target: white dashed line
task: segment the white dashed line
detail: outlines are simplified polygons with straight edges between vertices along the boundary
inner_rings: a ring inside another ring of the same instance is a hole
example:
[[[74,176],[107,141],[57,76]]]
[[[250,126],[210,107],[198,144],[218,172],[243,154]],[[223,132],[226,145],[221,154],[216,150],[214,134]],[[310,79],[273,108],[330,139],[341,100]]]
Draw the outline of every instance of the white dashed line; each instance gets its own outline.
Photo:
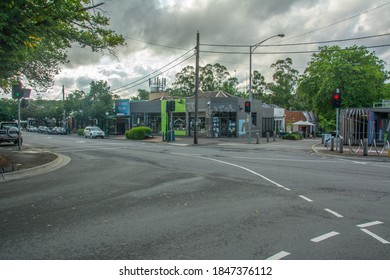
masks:
[[[309,202],[313,202],[314,201],[302,195],[300,195],[298,196],[305,200]]]
[[[371,236],[377,240],[384,244],[390,244],[390,242],[373,233],[368,230],[363,228],[362,230],[361,228],[362,231]]]
[[[323,209],[326,211],[330,213],[339,218],[340,218],[344,217],[340,214],[332,210],[328,209]]]
[[[370,222],[362,224],[357,225],[357,227],[364,228],[380,224],[383,224],[383,222],[379,221],[373,221],[375,222]]]
[[[330,232],[326,234],[319,236],[310,240],[310,241],[315,242],[317,243],[327,239],[335,236],[340,234],[340,233],[333,231],[331,232]]]
[[[280,252],[266,259],[267,260],[279,260],[289,255],[290,255],[290,253],[283,251]]]

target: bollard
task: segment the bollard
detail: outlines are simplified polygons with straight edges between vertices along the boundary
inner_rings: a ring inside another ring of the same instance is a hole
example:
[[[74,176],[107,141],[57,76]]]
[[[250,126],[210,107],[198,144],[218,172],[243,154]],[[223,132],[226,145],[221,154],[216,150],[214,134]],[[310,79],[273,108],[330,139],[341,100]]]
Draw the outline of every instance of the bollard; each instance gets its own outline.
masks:
[[[366,138],[364,139],[363,140],[363,156],[368,156],[368,139]]]
[[[323,139],[325,139],[325,135],[323,133],[322,136],[322,140],[321,144],[324,144],[325,140]]]
[[[276,132],[274,130],[273,137],[273,141],[276,141]]]
[[[256,144],[259,144],[260,140],[259,139],[259,133],[256,133]]]
[[[344,140],[345,139],[341,138],[339,140],[339,152],[342,153],[343,153]]]
[[[334,137],[332,137],[331,140],[331,146],[330,151],[334,151]]]
[[[269,132],[266,132],[267,143],[268,141],[269,143],[269,135],[270,137]]]

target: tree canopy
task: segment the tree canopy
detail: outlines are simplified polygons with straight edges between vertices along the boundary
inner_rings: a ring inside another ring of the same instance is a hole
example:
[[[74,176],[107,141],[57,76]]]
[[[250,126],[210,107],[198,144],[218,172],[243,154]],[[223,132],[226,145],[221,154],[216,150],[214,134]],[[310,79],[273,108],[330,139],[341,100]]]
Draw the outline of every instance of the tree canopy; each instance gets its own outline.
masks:
[[[231,77],[225,66],[218,63],[214,64],[208,64],[203,67],[200,67],[199,76],[199,89],[203,91],[215,91],[219,90],[234,94],[238,92],[236,88],[238,82],[235,77]],[[170,90],[174,95],[181,96],[191,96],[194,94],[195,86],[195,70],[193,66],[187,66],[175,75],[176,81],[172,84],[173,88]]]
[[[373,52],[369,52],[364,46],[354,46],[343,49],[338,46],[324,46],[319,49],[319,53],[314,53],[304,74],[300,77],[298,89],[298,93],[306,108],[314,111],[319,115],[328,120],[333,118],[332,101],[331,103],[332,94],[339,87],[342,99],[342,107],[371,107],[373,102],[379,101],[385,97],[385,82],[388,78],[388,74],[385,70],[385,64]]]
[[[60,64],[68,63],[67,54],[67,49],[71,47],[73,43],[77,43],[82,47],[90,47],[93,52],[106,50],[113,53],[113,47],[125,44],[124,37],[107,28],[109,20],[101,9],[102,3],[94,5],[91,0],[3,0],[0,4],[0,87],[5,89],[20,76],[26,77],[32,87],[47,87],[51,85],[54,77],[60,70]]]

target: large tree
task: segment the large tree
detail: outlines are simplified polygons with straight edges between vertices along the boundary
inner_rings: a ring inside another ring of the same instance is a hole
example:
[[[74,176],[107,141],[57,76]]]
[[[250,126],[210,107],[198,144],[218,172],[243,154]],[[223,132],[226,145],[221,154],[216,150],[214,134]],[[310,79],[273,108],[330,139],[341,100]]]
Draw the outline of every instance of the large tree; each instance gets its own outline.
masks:
[[[21,76],[25,76],[31,85],[37,87],[47,87],[51,85],[55,74],[58,73],[60,65],[67,62],[67,49],[71,47],[73,43],[77,43],[83,47],[90,47],[93,52],[107,50],[113,53],[113,48],[124,43],[124,37],[107,28],[109,20],[101,9],[102,3],[94,5],[92,0],[2,0],[0,4],[0,88],[8,89],[10,84]]]
[[[266,99],[267,85],[266,81],[265,83],[265,78],[258,70],[254,70],[253,72],[252,81],[252,88],[251,88],[253,96],[254,99],[258,99],[264,101],[262,102],[267,102],[269,101],[264,99]]]
[[[175,75],[175,83],[174,81],[172,85],[174,87],[169,91],[175,93],[175,95],[180,96],[191,96],[194,94],[195,86],[195,70],[193,66],[187,66],[184,68],[179,72]]]
[[[231,77],[226,67],[218,63],[214,64],[215,65],[209,64],[199,68],[199,89],[203,91],[226,91],[233,94],[237,93],[236,87],[238,83],[236,78]],[[193,66],[187,66],[177,73],[175,77],[175,82],[172,84],[173,88],[168,90],[178,96],[190,96],[194,95],[195,85],[195,70]]]
[[[278,105],[286,109],[290,109],[292,100],[295,92],[298,79],[299,72],[291,66],[293,63],[291,58],[287,58],[283,60],[278,60],[270,66],[275,71],[273,75],[273,82],[266,85],[269,91],[269,96],[267,96],[268,102]]]
[[[360,46],[354,46],[343,49],[338,46],[325,46],[319,48],[319,53],[314,54],[299,82],[298,91],[301,100],[304,100],[307,109],[313,110],[325,120],[329,121],[334,118],[334,111],[331,100],[332,94],[338,88],[340,89],[342,98],[342,107],[371,107],[373,102],[381,100],[385,95],[385,86],[384,82],[388,79],[388,74],[385,70],[384,62],[377,57],[374,52],[369,52],[366,47]]]

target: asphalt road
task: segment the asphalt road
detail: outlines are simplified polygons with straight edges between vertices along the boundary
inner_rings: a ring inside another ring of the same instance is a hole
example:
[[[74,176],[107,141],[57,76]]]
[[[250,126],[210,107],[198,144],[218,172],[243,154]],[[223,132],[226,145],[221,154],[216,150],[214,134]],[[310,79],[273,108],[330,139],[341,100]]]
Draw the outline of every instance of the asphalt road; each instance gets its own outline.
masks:
[[[327,259],[390,259],[390,163],[329,157],[313,154],[311,147],[316,141],[280,142],[255,145],[228,143],[217,145],[188,146],[163,143],[149,143],[99,139],[87,139],[71,136],[51,136],[25,133],[25,143],[50,150],[71,157],[71,162],[63,168],[41,175],[20,180],[0,183],[0,259],[302,259],[306,260]]]

